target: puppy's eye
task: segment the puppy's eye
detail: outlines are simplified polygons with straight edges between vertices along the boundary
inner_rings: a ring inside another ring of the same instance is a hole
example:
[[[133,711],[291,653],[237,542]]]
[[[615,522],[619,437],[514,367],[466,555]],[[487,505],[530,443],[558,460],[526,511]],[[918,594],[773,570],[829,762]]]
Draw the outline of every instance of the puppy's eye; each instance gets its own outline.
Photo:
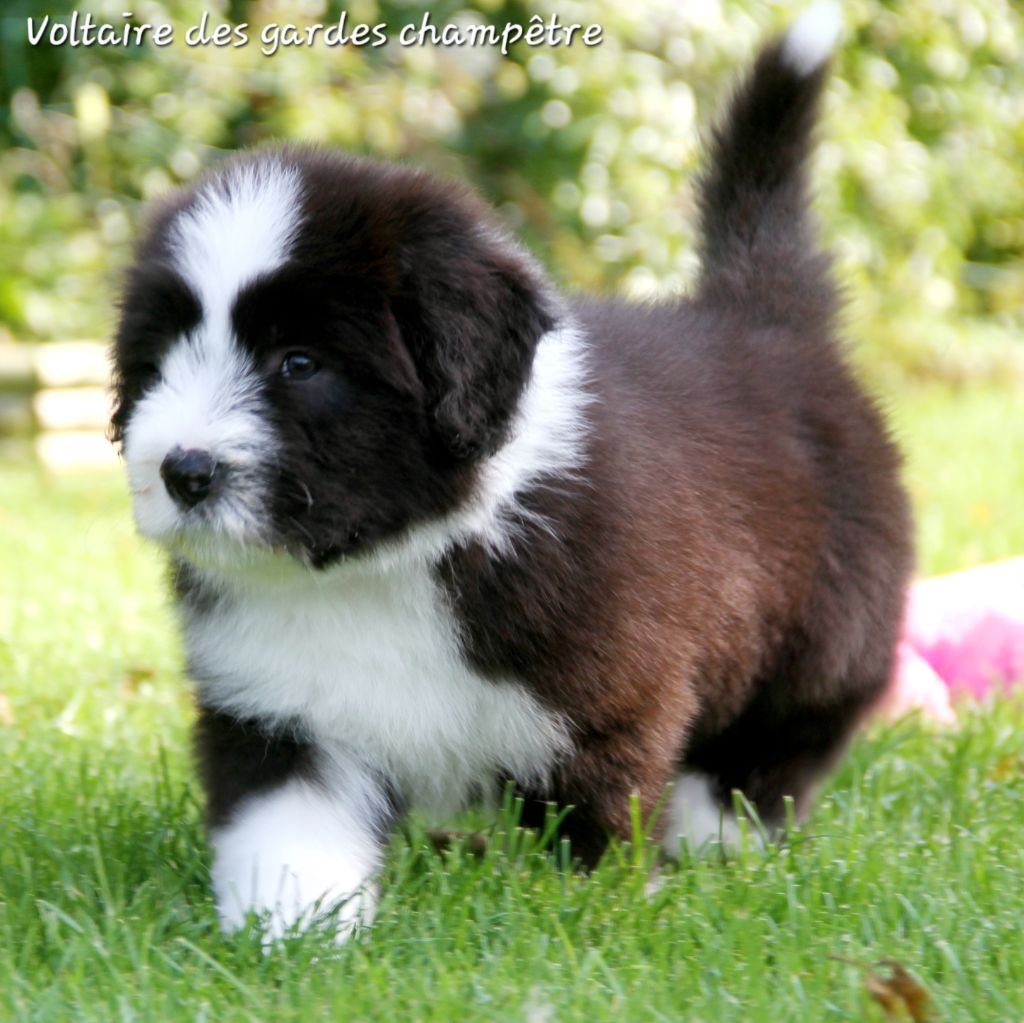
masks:
[[[302,352],[292,352],[287,355],[282,362],[280,371],[285,378],[296,381],[302,381],[307,380],[317,373],[320,367],[314,358]]]

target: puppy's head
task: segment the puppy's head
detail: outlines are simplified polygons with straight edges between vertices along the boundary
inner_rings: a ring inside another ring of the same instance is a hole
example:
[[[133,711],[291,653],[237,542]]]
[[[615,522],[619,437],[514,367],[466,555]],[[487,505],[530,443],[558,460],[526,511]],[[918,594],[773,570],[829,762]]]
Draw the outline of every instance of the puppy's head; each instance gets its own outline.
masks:
[[[502,444],[529,374],[536,342],[553,324],[546,284],[494,226],[483,207],[462,189],[402,168],[288,148],[237,158],[156,211],[127,281],[114,353],[116,403],[111,432],[124,451],[140,531],[193,560],[224,564],[263,550],[286,553],[316,567],[397,535],[412,524],[449,513],[471,494],[475,467]]]

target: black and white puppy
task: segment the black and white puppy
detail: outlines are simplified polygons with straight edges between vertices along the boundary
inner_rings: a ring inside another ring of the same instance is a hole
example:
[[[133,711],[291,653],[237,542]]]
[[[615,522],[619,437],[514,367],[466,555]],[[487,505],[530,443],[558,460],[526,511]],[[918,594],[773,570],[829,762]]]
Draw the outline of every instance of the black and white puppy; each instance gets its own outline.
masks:
[[[656,828],[668,852],[736,834],[730,793],[740,789],[770,828],[784,823],[784,797],[793,796],[798,813],[888,679],[911,555],[909,518],[896,455],[876,408],[852,379],[833,334],[838,299],[807,208],[806,157],[839,17],[828,6],[814,8],[760,55],[714,138],[701,192],[702,272],[692,297],[649,306],[561,295],[467,190],[406,168],[302,148],[267,149],[233,158],[156,210],[128,278],[115,350],[115,439],[122,444],[139,530],[170,551],[190,671],[199,684],[198,754],[209,799],[214,888],[223,925],[237,928],[250,910],[268,913],[273,935],[331,908],[342,934],[373,915],[374,877],[393,821],[410,806],[444,813],[517,785],[528,824],[542,820],[547,801],[573,806],[562,828],[583,863],[596,863],[610,836],[629,836],[631,794],[651,814],[672,785]]]

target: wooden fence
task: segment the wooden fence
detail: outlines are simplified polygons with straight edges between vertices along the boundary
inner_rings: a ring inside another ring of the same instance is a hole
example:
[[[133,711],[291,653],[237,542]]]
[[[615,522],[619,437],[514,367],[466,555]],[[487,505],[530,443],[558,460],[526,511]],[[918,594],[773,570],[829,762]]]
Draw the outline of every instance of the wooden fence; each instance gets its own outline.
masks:
[[[116,453],[105,435],[110,413],[109,366],[106,345],[90,341],[56,342],[43,345],[18,344],[12,341],[0,340],[0,438],[30,438],[42,463],[54,471],[64,471],[117,465]]]

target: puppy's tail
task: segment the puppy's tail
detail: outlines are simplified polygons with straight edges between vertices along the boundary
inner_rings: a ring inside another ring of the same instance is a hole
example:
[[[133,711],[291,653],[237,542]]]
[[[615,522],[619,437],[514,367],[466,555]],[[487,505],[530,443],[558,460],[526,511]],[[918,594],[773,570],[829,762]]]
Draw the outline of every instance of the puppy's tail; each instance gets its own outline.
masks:
[[[699,293],[710,299],[725,299],[752,315],[770,322],[830,318],[836,302],[827,261],[817,245],[809,210],[807,166],[819,102],[826,78],[829,58],[842,24],[837,4],[822,1],[805,12],[785,35],[768,45],[760,54],[746,80],[741,83],[711,141],[710,164],[701,181],[700,210],[702,273]]]

